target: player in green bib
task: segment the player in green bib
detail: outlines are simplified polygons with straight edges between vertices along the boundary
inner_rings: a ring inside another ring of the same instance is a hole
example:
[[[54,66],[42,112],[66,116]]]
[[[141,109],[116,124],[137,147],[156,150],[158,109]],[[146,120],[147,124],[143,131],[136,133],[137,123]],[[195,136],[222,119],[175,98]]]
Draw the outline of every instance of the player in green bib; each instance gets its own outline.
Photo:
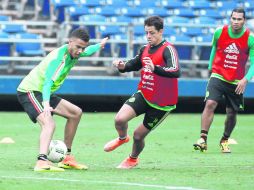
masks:
[[[89,46],[89,35],[87,31],[81,28],[79,28],[72,31],[68,43],[52,51],[33,69],[30,72],[21,82],[17,89],[17,96],[20,103],[31,119],[34,123],[38,122],[41,126],[41,130],[39,142],[39,151],[38,160],[34,168],[34,171],[65,171],[61,168],[87,169],[87,166],[77,163],[73,155],[71,155],[71,149],[73,140],[83,111],[77,106],[55,95],[54,93],[63,83],[73,66],[77,63],[79,58],[90,56],[96,52],[103,48],[108,39],[108,38],[102,39],[101,43]],[[67,156],[62,162],[58,163],[58,167],[54,167],[47,159],[48,148],[56,126],[52,116],[54,114],[61,116],[67,119],[66,125],[65,126],[64,141],[68,149]]]

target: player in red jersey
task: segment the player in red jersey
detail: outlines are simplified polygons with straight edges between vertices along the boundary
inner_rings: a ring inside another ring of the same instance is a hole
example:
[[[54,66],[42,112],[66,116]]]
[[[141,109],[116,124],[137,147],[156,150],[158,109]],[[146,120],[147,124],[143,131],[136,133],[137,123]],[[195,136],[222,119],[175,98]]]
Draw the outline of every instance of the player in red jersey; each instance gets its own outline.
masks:
[[[206,91],[206,95],[205,99],[206,103],[202,114],[201,123],[201,131],[200,138],[194,145],[194,149],[202,152],[207,150],[207,138],[208,132],[213,120],[215,109],[222,98],[225,97],[226,105],[226,116],[224,132],[219,144],[221,148],[222,153],[230,153],[231,151],[228,144],[228,140],[236,124],[237,111],[244,111],[244,105],[243,94],[247,84],[254,74],[254,36],[250,33],[249,29],[245,27],[246,18],[244,9],[240,8],[236,8],[231,12],[230,26],[226,25],[217,29],[214,34],[212,51],[211,52],[209,65],[208,69],[212,71],[212,72]],[[245,71],[246,64],[249,56],[250,56],[250,68],[246,74]]]
[[[130,138],[127,133],[128,125],[128,121],[142,114],[145,114],[143,122],[135,130],[133,138],[134,142],[131,154],[118,166],[118,168],[127,169],[134,167],[138,164],[138,157],[145,145],[144,138],[161,123],[172,110],[176,108],[176,104],[178,99],[178,83],[177,79],[180,75],[177,52],[176,51],[172,44],[163,39],[163,19],[157,16],[153,16],[146,19],[144,23],[144,28],[148,44],[141,48],[138,55],[126,62],[120,60],[116,60],[112,63],[117,67],[120,72],[128,72],[141,70],[141,79],[138,87],[138,91],[126,101],[115,117],[115,127],[118,133],[119,137],[107,143],[103,149],[107,152],[112,151],[121,145],[128,142]]]

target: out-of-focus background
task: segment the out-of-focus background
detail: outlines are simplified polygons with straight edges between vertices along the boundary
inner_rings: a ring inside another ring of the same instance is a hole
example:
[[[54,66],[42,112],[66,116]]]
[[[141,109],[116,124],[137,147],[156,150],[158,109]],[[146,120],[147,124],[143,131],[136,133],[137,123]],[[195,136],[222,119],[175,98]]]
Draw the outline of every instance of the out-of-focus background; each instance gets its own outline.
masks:
[[[210,53],[213,32],[217,27],[229,23],[232,8],[244,7],[246,11],[247,25],[252,31],[254,27],[254,0],[225,0],[221,1],[209,0],[0,0],[0,109],[5,111],[22,110],[16,99],[16,88],[23,77],[51,51],[67,42],[68,36],[71,30],[77,27],[86,27],[91,37],[90,44],[99,43],[100,39],[106,36],[110,37],[109,42],[103,50],[91,57],[82,58],[74,68],[63,86],[58,92],[59,94],[89,111],[116,111],[130,95],[135,92],[139,77],[139,72],[121,74],[111,65],[113,59],[120,58],[126,60],[133,57],[146,42],[143,25],[144,19],[152,15],[158,15],[164,18],[165,27],[164,36],[167,40],[174,44],[178,52],[182,73],[179,83],[179,102],[177,112],[201,112],[203,108],[203,99],[209,74],[207,67]],[[253,99],[254,83],[250,82],[245,94],[246,101],[246,113],[254,112]],[[223,104],[217,111],[224,112]]]

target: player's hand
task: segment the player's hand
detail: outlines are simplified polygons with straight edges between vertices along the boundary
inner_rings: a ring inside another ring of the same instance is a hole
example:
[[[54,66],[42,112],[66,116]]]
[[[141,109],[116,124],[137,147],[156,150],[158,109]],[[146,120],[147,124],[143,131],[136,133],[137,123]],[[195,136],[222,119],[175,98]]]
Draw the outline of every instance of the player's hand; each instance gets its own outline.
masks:
[[[48,101],[44,102],[43,103],[43,107],[44,107],[43,111],[44,117],[46,117],[51,116],[51,112],[53,111],[53,108],[50,106]]]
[[[237,86],[235,90],[236,94],[243,94],[245,90],[246,86],[248,82],[249,81],[245,78],[241,79],[237,84]]]
[[[109,38],[107,37],[105,38],[103,38],[100,44],[101,45],[101,49],[103,49],[106,43]]]
[[[149,69],[153,72],[155,67],[153,62],[150,57],[145,57],[144,56],[143,61],[146,65],[148,69]]]
[[[119,60],[114,60],[113,63],[114,66],[120,70],[123,70],[125,67],[125,63],[121,60],[117,59]]]

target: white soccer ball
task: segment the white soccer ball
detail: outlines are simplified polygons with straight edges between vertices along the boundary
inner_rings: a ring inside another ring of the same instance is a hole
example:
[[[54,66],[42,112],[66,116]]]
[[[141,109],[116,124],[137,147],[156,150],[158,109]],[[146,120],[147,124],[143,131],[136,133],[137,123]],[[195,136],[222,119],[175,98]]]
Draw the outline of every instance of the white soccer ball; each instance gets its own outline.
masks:
[[[62,161],[66,156],[67,150],[67,148],[64,142],[60,140],[51,140],[49,147],[48,155],[47,156],[49,161],[54,162],[52,163],[57,163]]]

